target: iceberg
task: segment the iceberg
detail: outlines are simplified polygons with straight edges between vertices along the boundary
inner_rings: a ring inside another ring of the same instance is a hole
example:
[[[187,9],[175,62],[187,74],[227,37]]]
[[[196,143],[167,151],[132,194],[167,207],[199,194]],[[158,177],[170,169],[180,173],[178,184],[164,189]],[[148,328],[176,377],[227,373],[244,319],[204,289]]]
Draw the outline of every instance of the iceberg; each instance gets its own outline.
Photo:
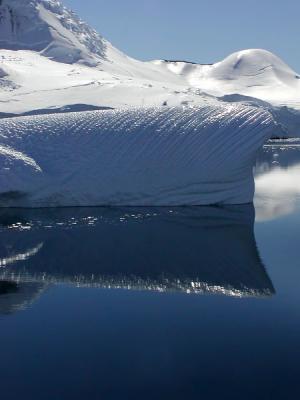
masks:
[[[213,101],[202,107],[167,107],[98,111],[2,119],[0,123],[0,206],[7,207],[108,206],[145,206],[235,204],[252,202],[254,193],[253,168],[257,152],[271,135],[280,130],[271,113],[262,108]]]

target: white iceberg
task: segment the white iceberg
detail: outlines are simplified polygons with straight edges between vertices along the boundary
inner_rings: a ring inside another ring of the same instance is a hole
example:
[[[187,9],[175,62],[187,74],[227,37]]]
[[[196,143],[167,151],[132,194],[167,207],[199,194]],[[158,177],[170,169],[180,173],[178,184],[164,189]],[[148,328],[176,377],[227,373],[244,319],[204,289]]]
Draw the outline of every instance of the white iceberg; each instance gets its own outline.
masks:
[[[0,205],[37,207],[64,206],[134,205],[138,206],[159,205],[196,205],[222,203],[236,204],[252,202],[254,193],[253,167],[257,152],[268,138],[280,129],[269,112],[261,108],[212,101],[204,107],[159,108],[84,112],[4,119],[0,123]]]

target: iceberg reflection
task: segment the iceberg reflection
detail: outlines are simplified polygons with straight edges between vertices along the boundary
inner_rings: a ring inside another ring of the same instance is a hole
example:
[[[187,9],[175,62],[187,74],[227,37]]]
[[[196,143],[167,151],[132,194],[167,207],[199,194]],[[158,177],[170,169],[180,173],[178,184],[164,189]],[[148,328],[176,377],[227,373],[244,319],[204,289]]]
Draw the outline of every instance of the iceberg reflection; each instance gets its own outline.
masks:
[[[270,220],[291,214],[300,203],[300,146],[297,144],[292,145],[288,144],[272,144],[264,148],[257,162],[255,184],[256,188],[255,197],[256,219],[258,222]]]
[[[0,314],[10,314],[17,311],[23,310],[29,307],[43,292],[46,288],[48,286],[42,283],[34,282],[16,282],[12,280],[7,281],[0,281]]]
[[[1,244],[0,249],[12,247],[17,243],[24,243],[23,238],[39,247],[39,252],[32,252],[32,257],[8,265],[0,270],[0,280],[49,284],[64,283],[87,287],[120,288],[137,290],[168,291],[177,291],[200,294],[207,293],[237,296],[268,296],[274,294],[274,289],[259,256],[253,232],[254,216],[254,209],[252,205],[240,205],[242,206],[174,208],[96,208],[21,210],[13,209],[2,211],[0,218]]]
[[[38,245],[31,249],[26,250],[24,253],[16,253],[6,257],[2,258],[0,258],[0,268],[3,267],[1,268],[8,266],[9,264],[13,264],[19,261],[24,261],[38,253],[38,251],[42,248],[43,244],[44,243],[39,243]]]

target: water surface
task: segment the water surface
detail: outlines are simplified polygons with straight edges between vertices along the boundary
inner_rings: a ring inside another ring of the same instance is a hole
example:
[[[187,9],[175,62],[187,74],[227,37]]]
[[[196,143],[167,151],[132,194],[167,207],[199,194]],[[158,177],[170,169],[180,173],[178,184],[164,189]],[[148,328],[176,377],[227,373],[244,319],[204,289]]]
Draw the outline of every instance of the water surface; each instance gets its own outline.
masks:
[[[36,210],[14,209],[0,210],[0,332],[1,354],[0,373],[2,399],[153,399],[295,399],[300,397],[299,373],[300,369],[300,291],[299,239],[300,207],[300,147],[297,141],[287,144],[280,141],[267,145],[257,159],[255,208],[251,205],[218,207],[154,208],[86,208]]]

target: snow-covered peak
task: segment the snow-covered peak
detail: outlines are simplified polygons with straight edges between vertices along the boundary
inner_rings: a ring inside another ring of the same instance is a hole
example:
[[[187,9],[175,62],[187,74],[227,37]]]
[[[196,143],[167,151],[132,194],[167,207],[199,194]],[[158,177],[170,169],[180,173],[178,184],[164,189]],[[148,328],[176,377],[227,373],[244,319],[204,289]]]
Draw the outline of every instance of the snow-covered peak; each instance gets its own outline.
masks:
[[[186,80],[191,86],[202,90],[211,95],[219,97],[226,95],[238,94],[252,97],[271,102],[291,104],[295,100],[299,106],[300,102],[300,76],[278,57],[269,51],[260,49],[248,49],[233,53],[220,62],[205,65],[182,62],[159,61],[154,61],[153,63],[170,71]]]
[[[210,75],[216,79],[225,80],[231,80],[245,78],[254,79],[254,80],[263,78],[268,80],[272,79],[276,79],[287,84],[291,84],[295,82],[295,79],[299,78],[295,72],[277,56],[267,50],[259,49],[249,49],[233,53],[222,61],[217,63],[212,66]]]
[[[71,64],[79,61],[90,65],[94,65],[107,58],[106,57],[107,48],[113,46],[103,38],[72,12],[62,5],[62,3],[56,0],[0,0],[0,49],[19,50],[31,50],[40,52],[43,55],[57,61]]]
[[[269,83],[282,83],[288,85],[293,85],[298,83],[300,76],[296,73],[285,63],[278,57],[269,51],[261,49],[248,49],[233,53],[221,61],[213,64],[203,64],[189,63],[182,61],[154,61],[153,63],[157,65],[164,65],[172,72],[183,76],[197,86],[197,82],[201,86],[204,80],[212,79],[225,82],[246,80],[244,81],[250,81],[254,85],[261,84],[265,85]]]

